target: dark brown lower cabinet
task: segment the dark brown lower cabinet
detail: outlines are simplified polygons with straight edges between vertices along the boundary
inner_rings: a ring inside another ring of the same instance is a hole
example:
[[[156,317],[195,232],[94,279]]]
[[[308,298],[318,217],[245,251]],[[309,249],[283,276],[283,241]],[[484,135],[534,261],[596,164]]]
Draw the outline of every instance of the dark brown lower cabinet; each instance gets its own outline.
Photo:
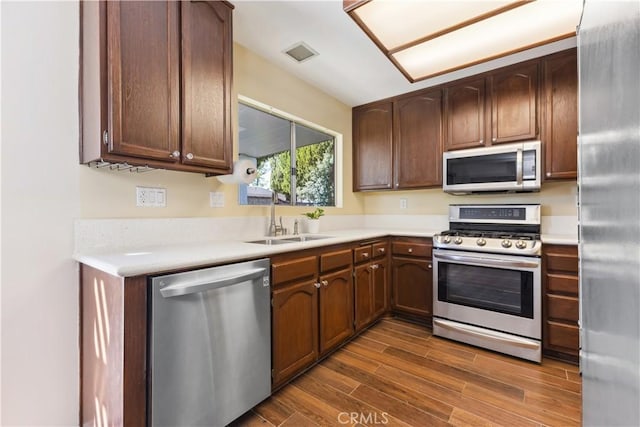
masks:
[[[99,425],[107,420],[109,425],[146,426],[147,374],[146,370],[147,348],[147,277],[141,276],[124,278],[113,276],[85,265],[81,265],[80,274],[80,292],[81,386],[80,425]]]
[[[318,358],[318,296],[315,277],[277,289],[273,290],[272,333],[273,371],[273,384],[277,385],[313,363]]]
[[[320,293],[319,306],[320,323],[319,328],[320,348],[320,352],[324,353],[340,344],[353,333],[353,281],[351,268],[321,276],[319,292]]]
[[[278,387],[316,362],[320,356],[339,345],[353,334],[353,297],[352,252],[351,248],[324,251],[318,250],[309,255],[288,254],[274,257],[272,261],[272,296],[273,300],[272,317],[272,341],[273,389]]]
[[[354,256],[356,264],[354,269],[355,321],[355,328],[358,332],[376,320],[388,310],[389,305],[388,276],[389,272],[388,265],[388,242],[385,241],[361,246],[354,251]],[[372,258],[371,261],[365,262],[361,260]],[[358,256],[361,254],[367,254],[367,257]]]
[[[543,351],[546,356],[554,357],[577,363],[579,355],[579,329],[578,325],[579,317],[578,266],[578,255],[577,246],[549,245],[543,245]]]
[[[392,275],[392,311],[407,314],[418,319],[430,322],[432,315],[433,274],[431,257],[432,247],[430,239],[405,238],[392,241],[391,271]]]

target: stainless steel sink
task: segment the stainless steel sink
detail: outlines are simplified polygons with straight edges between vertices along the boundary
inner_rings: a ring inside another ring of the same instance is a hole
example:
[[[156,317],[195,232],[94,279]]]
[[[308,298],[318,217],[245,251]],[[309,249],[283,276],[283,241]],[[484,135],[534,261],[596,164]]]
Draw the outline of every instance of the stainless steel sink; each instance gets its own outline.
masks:
[[[326,239],[334,236],[314,235],[298,235],[300,236],[288,237],[283,239],[283,240],[287,240],[293,242],[301,242]]]
[[[272,245],[287,244],[294,243],[294,241],[292,240],[280,239],[263,239],[261,240],[249,241],[245,243],[252,243],[266,245]]]
[[[314,235],[300,235],[298,236],[293,236],[282,238],[268,238],[259,240],[249,241],[245,243],[250,243],[266,245],[274,245],[287,244],[299,242],[303,242],[317,240],[326,239],[334,236]]]

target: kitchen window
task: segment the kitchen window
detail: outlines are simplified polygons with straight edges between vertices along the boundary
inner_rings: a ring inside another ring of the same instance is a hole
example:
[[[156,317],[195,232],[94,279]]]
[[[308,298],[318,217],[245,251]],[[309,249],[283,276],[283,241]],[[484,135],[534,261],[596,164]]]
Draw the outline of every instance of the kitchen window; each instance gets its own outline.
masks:
[[[336,169],[339,135],[334,132],[242,97],[238,105],[239,150],[240,158],[250,159],[255,162],[258,172],[256,180],[249,184],[240,184],[239,189],[239,204],[244,205],[270,205],[272,192],[277,194],[278,204],[305,206],[336,206]]]

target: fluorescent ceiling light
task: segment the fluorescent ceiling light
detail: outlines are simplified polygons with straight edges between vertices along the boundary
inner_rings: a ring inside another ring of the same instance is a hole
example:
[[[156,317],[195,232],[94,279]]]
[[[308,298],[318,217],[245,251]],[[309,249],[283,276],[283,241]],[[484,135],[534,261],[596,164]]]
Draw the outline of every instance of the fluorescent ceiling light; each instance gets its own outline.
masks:
[[[355,3],[345,0],[345,9],[356,22],[411,82],[421,80],[575,35],[582,10],[582,0],[491,1],[373,0]]]

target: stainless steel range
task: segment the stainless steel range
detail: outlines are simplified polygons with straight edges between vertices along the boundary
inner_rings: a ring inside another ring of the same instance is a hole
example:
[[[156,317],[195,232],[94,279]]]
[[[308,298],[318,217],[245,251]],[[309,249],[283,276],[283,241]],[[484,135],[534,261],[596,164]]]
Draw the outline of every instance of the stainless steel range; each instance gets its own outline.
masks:
[[[541,362],[541,272],[540,205],[449,205],[449,230],[435,235],[433,239],[434,309],[433,334],[534,361]]]

